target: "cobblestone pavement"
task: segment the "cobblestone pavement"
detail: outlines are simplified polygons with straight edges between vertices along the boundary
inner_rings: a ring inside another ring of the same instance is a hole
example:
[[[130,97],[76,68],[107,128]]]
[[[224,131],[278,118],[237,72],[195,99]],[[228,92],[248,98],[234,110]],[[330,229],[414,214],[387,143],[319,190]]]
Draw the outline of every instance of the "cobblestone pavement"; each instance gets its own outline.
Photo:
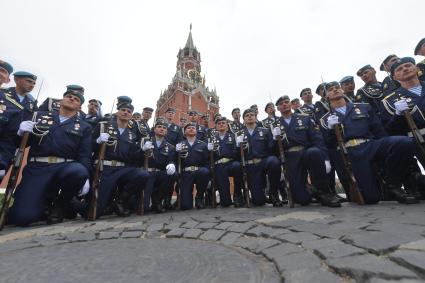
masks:
[[[319,206],[299,207],[293,209],[268,207],[250,208],[229,208],[197,210],[121,218],[113,217],[91,222],[77,220],[51,226],[40,225],[26,228],[6,227],[0,234],[1,282],[234,282],[425,282],[425,206],[421,204],[408,206],[387,202],[372,206],[360,206],[346,203],[342,208],[331,209]]]

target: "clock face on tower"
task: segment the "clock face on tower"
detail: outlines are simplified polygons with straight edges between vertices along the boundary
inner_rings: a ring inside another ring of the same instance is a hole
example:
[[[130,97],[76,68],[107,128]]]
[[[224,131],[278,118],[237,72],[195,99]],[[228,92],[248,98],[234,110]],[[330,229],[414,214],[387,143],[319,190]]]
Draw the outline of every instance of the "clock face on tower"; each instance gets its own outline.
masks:
[[[199,72],[195,69],[189,69],[187,72],[187,74],[188,78],[192,80],[193,82],[202,83],[202,79],[203,80]]]

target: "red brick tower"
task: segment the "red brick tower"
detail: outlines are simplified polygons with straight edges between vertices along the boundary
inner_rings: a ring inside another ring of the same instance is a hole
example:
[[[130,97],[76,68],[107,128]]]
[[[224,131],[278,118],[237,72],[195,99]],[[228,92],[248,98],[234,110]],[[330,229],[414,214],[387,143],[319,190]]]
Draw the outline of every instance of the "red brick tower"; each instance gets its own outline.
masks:
[[[175,122],[178,125],[182,116],[186,119],[188,110],[193,110],[197,111],[201,114],[208,114],[210,127],[213,126],[214,115],[219,112],[219,98],[216,93],[215,89],[211,90],[205,86],[205,75],[201,76],[201,60],[200,53],[194,45],[191,32],[192,26],[190,24],[190,32],[184,48],[179,50],[177,57],[178,59],[176,68],[176,72],[172,81],[166,90],[161,93],[157,103],[155,117],[163,117],[167,108],[172,107],[176,109]]]

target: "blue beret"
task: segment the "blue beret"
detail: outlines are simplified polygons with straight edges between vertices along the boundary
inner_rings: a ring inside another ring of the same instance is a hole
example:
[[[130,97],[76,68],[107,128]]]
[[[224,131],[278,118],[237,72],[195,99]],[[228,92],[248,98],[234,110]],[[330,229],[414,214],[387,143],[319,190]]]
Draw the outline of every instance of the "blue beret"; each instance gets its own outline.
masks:
[[[130,97],[126,96],[121,96],[117,97],[117,105],[123,102],[126,102],[131,103],[132,101],[132,99]]]
[[[232,115],[235,111],[240,111],[240,108],[234,108],[231,112]]]
[[[291,103],[298,102],[300,101],[299,98],[295,98],[291,100]]]
[[[368,65],[366,65],[359,69],[356,74],[360,77],[365,70],[374,69],[369,63]],[[340,82],[341,84],[341,81]]]
[[[168,127],[168,123],[162,118],[160,117],[156,119],[155,126],[153,127],[156,127],[160,125],[167,127]]]
[[[184,132],[188,126],[193,126],[196,130],[196,125],[197,127],[196,123],[192,122],[187,123],[184,127]]]
[[[267,103],[265,107],[265,111],[267,111],[267,108],[270,107],[274,107],[274,104],[272,102],[268,102],[270,103]]]
[[[144,109],[143,107],[143,111],[153,112],[155,110],[153,108],[149,107],[145,107]]]
[[[342,78],[339,82],[340,84],[345,83],[347,83],[351,81],[354,81],[354,77],[352,76],[346,76]]]
[[[13,73],[14,77],[29,78],[35,81],[36,79],[37,81],[37,76],[28,72],[24,71],[20,71]]]
[[[318,85],[315,92],[317,93],[315,94],[319,94],[322,89],[323,91],[324,85],[327,83],[322,83]]]
[[[414,55],[419,55],[419,52],[421,48],[425,43],[425,38],[421,39],[415,48],[414,53]]]
[[[102,102],[99,100],[95,99],[91,99],[90,98],[89,103],[94,102],[95,102],[99,105],[102,106]]]
[[[385,64],[393,58],[395,57],[399,57],[397,55],[393,54],[389,55],[388,55],[383,61],[380,66],[380,70],[383,71],[388,71],[390,70],[385,70]]]
[[[198,112],[193,110],[191,110],[186,113],[189,115],[198,115]]]
[[[302,89],[300,93],[300,97],[302,97],[303,93],[307,91],[310,91],[311,93],[311,89],[309,88],[305,88],[303,89]]]
[[[244,111],[242,117],[243,115],[243,119],[244,118],[246,114],[251,113],[255,114],[255,113],[254,109],[250,108],[249,108]]]
[[[258,109],[258,106],[255,104],[250,107],[252,109]]]
[[[138,115],[140,116],[141,114],[139,112],[135,112],[134,111],[133,116]]]
[[[410,57],[405,57],[398,59],[391,67],[391,75],[393,75],[396,68],[403,64],[408,63],[413,63],[411,64],[416,65],[414,58]]]
[[[227,118],[222,116],[217,116],[219,117],[215,117],[215,123],[217,123],[221,121],[226,121],[227,123]]]
[[[277,107],[282,101],[286,100],[289,101],[290,99],[288,95],[284,95],[280,97],[279,97],[275,104]]]
[[[168,108],[167,108],[166,112],[171,112],[175,113],[176,111],[174,108],[170,107]]]
[[[8,63],[4,61],[0,60],[0,68],[2,68],[6,70],[9,74],[9,75],[13,72],[13,68],[12,65],[11,65]]]
[[[332,87],[335,86],[340,86],[339,82],[335,81],[330,81],[332,82],[326,83],[325,88],[327,90]]]
[[[85,100],[84,97],[84,88],[82,86],[76,85],[68,85],[67,88],[66,93],[65,91],[64,96],[70,93],[76,96],[80,99],[81,103],[82,104],[83,104]]]
[[[117,108],[118,110],[122,108],[126,108],[131,110],[132,113],[134,111],[134,107],[131,103],[127,102],[123,102],[119,104],[118,103]]]

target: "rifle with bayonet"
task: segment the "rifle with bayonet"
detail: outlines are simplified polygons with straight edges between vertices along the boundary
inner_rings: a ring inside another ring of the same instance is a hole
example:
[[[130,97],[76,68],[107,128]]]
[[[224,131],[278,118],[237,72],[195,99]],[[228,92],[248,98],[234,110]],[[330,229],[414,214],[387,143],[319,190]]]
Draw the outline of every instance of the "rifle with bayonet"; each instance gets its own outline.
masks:
[[[213,148],[209,153],[210,164],[211,176],[211,203],[213,208],[217,208],[217,203],[216,194],[217,188],[214,164],[214,152],[219,152],[219,144],[215,136],[211,134],[211,137],[208,142],[213,144]]]
[[[240,153],[242,166],[242,170],[243,176],[242,174],[243,180],[243,192],[245,200],[246,207],[250,208],[250,199],[248,183],[248,178],[246,162],[245,158],[245,154],[244,150],[248,147],[248,143],[244,141],[240,143]],[[246,138],[242,130],[242,135],[244,139]]]

